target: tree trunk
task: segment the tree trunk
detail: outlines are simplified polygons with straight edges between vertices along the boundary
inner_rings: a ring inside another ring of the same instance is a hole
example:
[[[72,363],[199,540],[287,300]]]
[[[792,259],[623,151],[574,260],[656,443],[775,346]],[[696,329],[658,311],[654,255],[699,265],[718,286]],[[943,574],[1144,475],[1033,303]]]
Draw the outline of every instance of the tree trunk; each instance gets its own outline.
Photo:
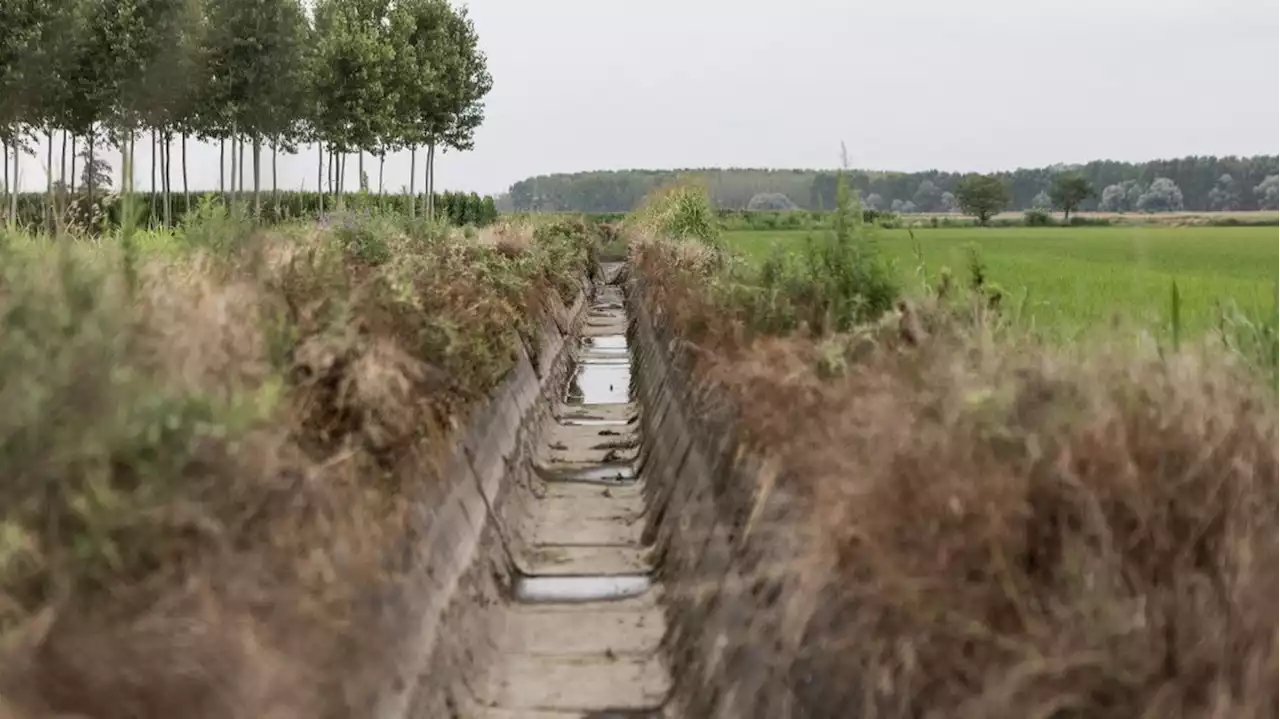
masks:
[[[225,186],[226,182],[226,138],[220,138],[220,166],[219,193],[222,197],[224,203],[227,203],[226,188]]]
[[[151,175],[150,186],[150,210],[148,222],[148,226],[154,227],[155,223],[155,218],[158,214],[156,184],[157,186],[157,142],[156,131],[153,127],[150,132],[151,145],[150,164]]]
[[[337,180],[337,207],[340,211],[345,209],[345,165],[347,152],[339,152],[337,162],[338,169]]]
[[[86,188],[90,204],[91,206],[93,202],[95,174],[95,165],[96,133],[93,123],[90,123],[89,132],[87,139],[88,145]]]
[[[120,182],[120,191],[122,195],[129,191],[129,175],[133,172],[130,163],[132,159],[132,139],[126,131],[123,139]]]
[[[135,190],[135,174],[134,170],[136,157],[136,130],[131,127],[128,132],[128,162],[126,163],[126,177],[128,184],[128,192],[131,198]]]
[[[18,211],[20,188],[20,169],[21,147],[18,141],[15,141],[13,157],[13,184],[12,191],[10,195],[11,209],[12,216],[16,222],[18,218]]]
[[[164,215],[163,219],[166,227],[172,226],[172,131],[167,126],[162,135],[163,139],[162,170],[163,200]]]
[[[191,210],[191,199],[189,191],[187,160],[187,134],[185,130],[181,133],[181,155],[182,177],[184,196],[184,213],[189,213]]]
[[[364,170],[363,155],[363,150],[361,149],[357,151],[358,159],[358,187],[361,192],[365,192],[368,188]]]
[[[18,220],[18,211],[20,188],[20,165],[21,149],[20,140],[15,140],[13,147],[13,171],[12,175],[13,179],[10,194],[10,212],[12,220],[16,223]]]
[[[238,139],[239,153],[239,173],[237,187],[239,193],[242,200],[245,193],[245,185],[246,161],[245,154],[246,144],[245,139],[243,136]]]
[[[253,203],[255,219],[260,221],[261,217],[260,190],[260,179],[261,141],[259,133],[255,132],[253,136],[252,145],[253,175]]]
[[[431,165],[431,159],[430,144],[424,162],[424,186],[425,192],[423,200],[424,204],[424,217],[430,220],[434,207],[434,191],[431,185],[430,173]]]
[[[326,178],[326,185],[325,190],[326,194],[332,195],[332,198],[336,207],[336,161],[337,155],[335,149],[331,146],[327,155],[325,164]]]
[[[385,156],[385,149],[379,157],[378,194],[381,199],[384,193],[384,178]]]
[[[70,194],[74,196],[77,181],[76,176],[76,172],[77,150],[76,152],[77,136],[72,132],[71,139],[71,160],[70,167],[69,190]]]
[[[317,181],[318,211],[319,217],[323,217],[325,202],[325,192],[324,179],[325,173],[324,150],[323,143],[317,143],[318,156],[317,167]]]
[[[236,179],[237,161],[236,143],[237,137],[234,127],[231,136],[231,149],[230,153],[231,157],[230,170],[230,204],[233,214],[236,211],[237,199],[235,183]]]
[[[61,184],[61,195],[65,201],[67,198],[67,192],[68,184],[66,175],[67,165],[66,159],[67,143],[67,132],[64,128],[61,132],[60,164],[59,177]]]
[[[278,140],[272,143],[271,167],[272,179],[272,197],[276,222],[280,220],[280,206],[278,190]]]
[[[429,220],[435,220],[434,162],[436,145],[434,141],[428,145],[427,174],[427,192],[428,212],[427,216]]]
[[[46,139],[47,143],[46,152],[47,197],[48,209],[47,231],[51,233],[54,231],[54,226],[56,221],[57,211],[53,187],[53,168],[52,164],[53,154],[53,130],[51,126],[46,129]]]
[[[0,194],[0,201],[3,205],[6,217],[6,221],[10,219],[7,217],[8,209],[8,198],[11,188],[11,184],[9,180],[9,144],[7,139],[0,139],[0,146],[3,150],[0,154],[0,162],[3,166],[3,194]]]
[[[409,192],[409,213],[410,219],[414,219],[417,201],[416,194],[416,145],[411,147],[411,154]]]

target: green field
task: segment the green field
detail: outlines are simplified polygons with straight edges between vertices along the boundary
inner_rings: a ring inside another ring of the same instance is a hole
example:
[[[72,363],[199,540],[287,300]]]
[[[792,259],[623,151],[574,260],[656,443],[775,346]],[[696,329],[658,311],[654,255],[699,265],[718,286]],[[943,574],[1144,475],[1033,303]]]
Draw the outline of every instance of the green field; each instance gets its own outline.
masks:
[[[910,284],[918,275],[917,245],[932,278],[943,265],[951,268],[959,280],[967,277],[970,247],[977,245],[989,279],[1004,289],[1032,326],[1070,335],[1116,317],[1145,324],[1168,321],[1172,281],[1177,281],[1185,328],[1192,331],[1210,328],[1218,318],[1217,303],[1236,306],[1247,313],[1265,315],[1276,321],[1278,234],[1276,228],[1166,227],[1100,227],[1092,228],[914,229],[914,243],[907,230],[877,230],[875,236],[884,252]],[[802,248],[807,231],[739,231],[726,234],[729,246],[759,262],[777,247]]]

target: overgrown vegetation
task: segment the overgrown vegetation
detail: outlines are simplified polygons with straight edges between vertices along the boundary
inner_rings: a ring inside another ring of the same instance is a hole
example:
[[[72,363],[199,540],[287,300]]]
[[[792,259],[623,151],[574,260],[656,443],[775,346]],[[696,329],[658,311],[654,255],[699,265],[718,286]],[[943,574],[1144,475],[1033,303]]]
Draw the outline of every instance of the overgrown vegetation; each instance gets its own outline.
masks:
[[[678,241],[696,241],[712,247],[719,247],[720,227],[712,204],[705,188],[693,182],[679,182],[660,188],[650,195],[637,210],[626,218],[625,224],[632,233],[661,237]]]
[[[851,192],[842,192],[828,232],[806,236],[803,252],[793,255],[778,251],[757,268],[725,253],[708,196],[691,185],[678,185],[656,191],[626,222],[627,231],[640,240],[639,252],[661,255],[674,262],[680,256],[697,255],[702,265],[719,268],[711,282],[716,302],[735,315],[741,329],[751,332],[784,332],[804,327],[820,333],[845,330],[878,316],[891,307],[899,288],[895,276],[878,252],[874,227],[865,223],[863,214]]]
[[[561,311],[580,291],[594,246],[577,225],[497,226],[481,232],[505,234],[503,243],[468,238],[429,221],[353,213],[333,215],[326,227],[291,226],[268,231],[214,203],[183,231],[139,232],[129,241],[5,234],[0,244],[0,403],[0,628],[7,650],[0,658],[0,696],[7,706],[95,715],[102,705],[141,716],[269,716],[277,705],[308,716],[362,716],[369,673],[384,671],[389,638],[378,633],[376,596],[401,578],[409,507],[431,502],[465,417],[510,370],[522,332],[532,339],[546,311]],[[124,246],[134,246],[136,281],[131,281]],[[273,686],[272,697],[256,692],[259,680]]]
[[[804,588],[805,601],[777,609],[806,633],[777,674],[794,678],[795,710],[818,717],[858,710],[883,717],[1172,716],[1269,716],[1277,704],[1276,535],[1278,527],[1274,317],[1259,325],[1238,316],[1206,337],[1182,327],[1182,293],[1164,282],[1158,294],[1174,318],[1173,337],[1100,332],[1067,346],[1031,337],[1017,320],[1027,302],[993,285],[983,254],[970,254],[967,281],[918,261],[920,278],[908,299],[840,323],[761,322],[741,296],[753,297],[792,263],[803,268],[810,249],[762,257],[757,275],[684,243],[639,236],[633,239],[634,276],[645,303],[696,383],[690,397],[710,397],[734,423],[736,445],[775,472],[737,493],[786,505],[765,511],[783,525],[766,530],[805,539],[806,551],[764,571],[757,586],[789,580]],[[775,284],[771,304],[795,301]],[[814,270],[803,276],[821,287],[828,277]]]

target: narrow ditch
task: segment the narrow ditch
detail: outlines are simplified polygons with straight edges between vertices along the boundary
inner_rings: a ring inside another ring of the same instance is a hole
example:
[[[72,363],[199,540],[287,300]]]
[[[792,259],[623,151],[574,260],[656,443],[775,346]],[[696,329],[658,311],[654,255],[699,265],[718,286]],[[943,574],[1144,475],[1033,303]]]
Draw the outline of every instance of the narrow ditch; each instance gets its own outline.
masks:
[[[646,506],[640,462],[639,408],[632,397],[632,352],[627,339],[627,316],[620,287],[601,283],[578,337],[567,384],[532,460],[533,491],[511,535],[517,570],[491,662],[478,695],[486,717],[664,717],[672,681],[660,648],[667,626],[644,533]]]

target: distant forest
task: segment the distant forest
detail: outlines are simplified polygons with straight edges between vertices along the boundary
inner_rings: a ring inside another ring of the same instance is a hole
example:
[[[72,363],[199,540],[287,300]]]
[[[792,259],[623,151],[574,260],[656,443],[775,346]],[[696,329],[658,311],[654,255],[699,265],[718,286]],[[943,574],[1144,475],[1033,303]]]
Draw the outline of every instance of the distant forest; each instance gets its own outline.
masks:
[[[1188,211],[1277,209],[1278,156],[1269,155],[1249,157],[1192,157],[1136,163],[1101,160],[1081,165],[1059,165],[994,173],[1007,185],[1011,199],[1009,211],[1048,207],[1048,190],[1056,174],[1074,171],[1088,180],[1095,193],[1080,209],[1119,211]],[[498,200],[500,210],[514,211],[628,212],[651,190],[676,178],[695,178],[705,183],[718,206],[727,209],[829,209],[835,206],[836,173],[830,171],[733,168],[705,169],[600,171],[539,176],[517,182]],[[903,212],[942,212],[955,210],[955,184],[968,173],[929,171],[910,173],[883,171],[850,170],[848,177],[867,208]]]

